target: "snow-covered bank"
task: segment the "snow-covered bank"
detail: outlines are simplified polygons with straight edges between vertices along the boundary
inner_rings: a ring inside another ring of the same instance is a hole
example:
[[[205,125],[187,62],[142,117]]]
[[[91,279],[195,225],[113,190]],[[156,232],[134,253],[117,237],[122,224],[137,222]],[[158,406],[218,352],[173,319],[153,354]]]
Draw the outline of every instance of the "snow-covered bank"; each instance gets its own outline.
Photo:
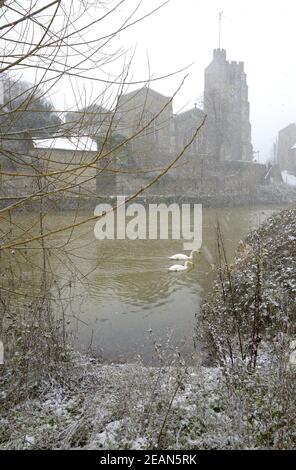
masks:
[[[218,385],[222,378],[221,373],[217,368],[207,369],[202,367],[194,369],[187,369],[183,366],[157,368],[153,367],[143,367],[140,363],[119,365],[102,365],[96,360],[76,355],[71,372],[62,373],[64,380],[44,385],[43,390],[39,390],[38,396],[5,410],[0,421],[0,449],[42,449],[47,448],[68,449],[72,448],[89,449],[144,449],[162,447],[188,448],[196,446],[199,434],[205,426],[203,422],[212,418],[213,422],[212,426],[213,440],[217,423],[225,418],[217,411],[219,407],[217,393]],[[195,423],[198,408],[200,415]]]
[[[295,412],[295,379],[295,375],[291,374],[279,380],[278,371],[268,367],[256,371],[252,376],[244,372],[226,376],[220,368],[206,368],[199,366],[187,369],[181,366],[157,368],[140,366],[142,364],[103,365],[94,360],[76,356],[71,374],[62,372],[63,380],[45,384],[36,397],[6,409],[0,420],[0,449],[167,449],[213,449],[290,448],[296,446]]]
[[[269,219],[256,231],[251,232],[240,245],[234,262],[230,267],[220,248],[222,268],[211,295],[202,306],[203,331],[206,331],[207,341],[217,359],[223,361],[227,358],[234,362],[238,358],[246,357],[249,361],[255,361],[262,348],[261,344],[268,341],[272,344],[276,345],[280,335],[285,334],[293,339],[296,332],[295,315],[296,271],[296,209],[292,208],[280,212],[274,215]],[[219,243],[223,245],[223,236]]]

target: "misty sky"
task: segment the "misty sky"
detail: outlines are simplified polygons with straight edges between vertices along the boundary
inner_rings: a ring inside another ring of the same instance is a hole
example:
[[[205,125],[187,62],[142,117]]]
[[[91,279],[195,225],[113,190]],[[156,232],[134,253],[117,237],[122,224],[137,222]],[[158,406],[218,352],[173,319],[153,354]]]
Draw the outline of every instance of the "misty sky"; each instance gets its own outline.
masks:
[[[194,62],[193,66],[189,69],[190,75],[175,101],[175,113],[184,106],[188,107],[193,105],[194,101],[199,99],[203,91],[203,73],[212,56],[212,50],[218,46],[218,11],[225,11],[222,28],[222,47],[226,49],[228,59],[244,61],[248,80],[251,109],[252,139],[255,150],[260,150],[262,160],[268,156],[279,129],[296,120],[296,67],[295,40],[296,6],[295,0],[261,0],[256,2],[243,0],[171,0],[169,4],[146,21],[140,24],[127,34],[127,42],[137,42],[137,52],[133,66],[137,78],[145,75],[142,71],[147,71],[147,61],[146,54],[148,50],[151,73],[156,76],[170,72]],[[183,74],[172,79],[153,83],[152,87],[169,96],[175,89]],[[150,0],[149,4],[158,3]]]

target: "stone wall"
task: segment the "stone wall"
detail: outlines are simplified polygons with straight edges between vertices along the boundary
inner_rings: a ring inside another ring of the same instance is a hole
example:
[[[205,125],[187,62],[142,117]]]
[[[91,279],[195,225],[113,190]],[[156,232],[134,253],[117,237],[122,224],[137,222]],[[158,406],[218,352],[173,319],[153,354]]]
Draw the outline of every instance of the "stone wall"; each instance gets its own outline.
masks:
[[[250,163],[252,162],[218,162],[214,159],[206,157],[202,158],[196,156],[192,156],[187,161],[187,177],[182,177],[182,164],[186,164],[182,158],[178,167],[172,170],[162,177],[144,193],[148,195],[158,195],[166,196],[173,195],[194,197],[200,195],[206,195],[213,196],[219,194],[249,194],[262,184],[267,184],[265,177],[267,173],[267,169],[265,165]],[[117,191],[112,194],[130,195],[136,192],[141,188],[147,186],[152,179],[156,176],[157,172],[153,172],[144,175],[134,174],[118,174],[114,188]]]
[[[79,195],[87,198],[134,194],[149,184],[175,156],[161,151],[156,157],[157,165],[149,168],[141,168],[137,165],[122,165],[128,155],[122,151],[115,155],[111,154],[107,157],[97,159],[97,152],[50,149],[39,149],[29,150],[20,154],[19,162],[25,162],[30,164],[16,167],[9,158],[2,154],[0,161],[2,171],[6,170],[7,175],[2,175],[0,182],[0,194],[12,197],[22,197],[27,196],[41,189],[52,192],[53,196],[59,196],[71,198]],[[145,195],[181,197],[211,197],[241,194],[249,194],[259,186],[268,182],[265,178],[267,171],[265,165],[239,161],[219,162],[213,157],[199,155],[190,148],[180,159],[172,169],[145,191]],[[39,178],[34,177],[34,170],[42,175],[41,181],[42,187],[38,186]],[[25,175],[28,171],[32,173],[31,177]]]
[[[89,151],[57,149],[43,149],[39,148],[31,151],[32,162],[41,173],[47,176],[44,178],[42,183],[45,189],[63,194],[69,198],[73,194],[78,193],[85,196],[91,196],[96,194],[96,188],[97,164],[96,162],[97,152],[93,151]]]

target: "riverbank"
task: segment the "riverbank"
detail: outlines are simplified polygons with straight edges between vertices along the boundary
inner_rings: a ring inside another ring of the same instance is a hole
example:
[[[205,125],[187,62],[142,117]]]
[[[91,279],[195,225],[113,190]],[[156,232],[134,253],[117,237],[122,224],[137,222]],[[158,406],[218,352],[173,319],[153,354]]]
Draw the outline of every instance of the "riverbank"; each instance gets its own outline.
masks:
[[[36,396],[2,411],[0,422],[0,449],[62,449],[91,450],[132,449],[136,450],[161,449],[229,449],[288,449],[296,447],[295,417],[295,375],[287,375],[279,381],[278,370],[266,364],[261,366],[253,375],[242,370],[240,374],[225,374],[225,369],[200,367],[188,368],[179,366],[155,368],[143,366],[139,363],[119,365],[103,365],[93,359],[76,356],[70,371],[60,368],[60,379],[50,380],[41,386]]]
[[[238,248],[236,257],[233,263],[229,265],[223,246],[223,235],[219,240],[220,265],[224,268],[220,273],[219,279],[215,284],[211,294],[203,305],[201,319],[205,333],[205,340],[209,349],[213,352],[216,360],[223,362],[229,360],[234,362],[239,358],[245,357],[247,361],[256,361],[263,345],[284,348],[290,337],[291,342],[296,335],[295,301],[296,295],[296,207],[282,211],[272,216],[257,230],[250,233]]]
[[[38,392],[38,396],[19,404],[4,413],[0,422],[0,449],[42,449],[46,448],[69,449],[73,448],[84,449],[121,449],[181,448],[193,447],[197,444],[190,438],[195,434],[189,430],[204,425],[193,422],[197,403],[197,397],[203,398],[200,405],[207,414],[212,414],[215,419],[219,419],[219,415],[215,413],[216,394],[215,389],[221,376],[218,369],[193,368],[187,369],[182,365],[167,367],[143,367],[141,363],[104,365],[93,359],[76,355],[71,368],[60,372],[64,379],[45,383]],[[206,410],[208,403],[211,407]]]
[[[296,334],[295,310],[296,276],[296,209],[289,209],[273,216],[258,230],[251,233],[240,246],[234,264],[224,270],[224,292],[218,282],[211,297],[203,306],[207,314],[210,338],[214,347],[213,367],[202,367],[201,360],[193,367],[187,367],[177,353],[173,363],[159,367],[144,367],[141,363],[104,365],[95,359],[73,354],[67,363],[56,364],[55,372],[36,386],[32,385],[25,400],[9,404],[4,390],[1,395],[2,415],[0,421],[0,448],[5,449],[173,449],[283,449],[296,448],[296,391],[295,368],[289,364],[290,342]],[[236,331],[238,315],[244,357],[239,356],[240,350]],[[250,362],[256,351],[256,367]],[[257,313],[261,313],[259,323],[254,322]],[[231,358],[229,348],[229,339],[231,343]]]

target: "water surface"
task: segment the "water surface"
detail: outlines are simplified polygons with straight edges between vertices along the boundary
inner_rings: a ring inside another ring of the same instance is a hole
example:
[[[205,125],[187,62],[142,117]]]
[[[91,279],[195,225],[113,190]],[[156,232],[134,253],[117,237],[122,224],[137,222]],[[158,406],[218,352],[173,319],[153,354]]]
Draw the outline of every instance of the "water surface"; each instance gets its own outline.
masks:
[[[165,240],[114,240],[104,241],[92,240],[92,233],[82,235],[90,244],[79,250],[81,258],[80,268],[86,271],[95,269],[89,276],[88,292],[79,305],[74,306],[75,315],[78,319],[73,324],[76,334],[76,342],[80,348],[86,349],[90,347],[93,352],[110,361],[123,360],[130,360],[136,355],[141,355],[144,361],[149,363],[155,361],[157,357],[155,343],[168,351],[177,347],[183,356],[190,357],[194,350],[192,337],[195,319],[195,314],[199,311],[201,302],[212,287],[215,275],[207,258],[203,256],[199,257],[193,269],[182,273],[171,273],[166,269],[173,263],[168,259],[172,254],[183,252],[183,241]],[[222,228],[228,259],[232,260],[239,241],[244,238],[251,228],[256,228],[278,208],[272,207],[264,208],[249,208],[244,207],[227,209],[203,209],[203,244],[216,262],[217,255],[216,242],[216,226],[218,219]],[[76,287],[79,292],[79,283]]]
[[[175,263],[167,259],[173,254],[183,252],[183,240],[96,240],[94,236],[94,222],[80,225],[76,229],[57,233],[44,241],[48,248],[47,266],[48,272],[54,272],[58,279],[57,284],[53,286],[50,294],[58,306],[62,304],[64,317],[68,320],[75,346],[84,351],[88,350],[108,361],[126,361],[140,355],[145,363],[156,363],[159,345],[166,351],[179,349],[180,353],[189,360],[194,352],[193,335],[195,316],[199,311],[201,303],[212,287],[215,275],[211,266],[217,259],[216,238],[216,226],[218,220],[221,226],[228,258],[231,263],[238,244],[246,235],[250,229],[256,228],[278,208],[270,206],[253,208],[243,207],[220,209],[203,209],[203,248],[213,257],[200,256],[193,269],[187,272],[177,273],[168,272],[168,267]],[[13,286],[17,302],[24,302],[24,296],[29,300],[40,280],[40,271],[36,268],[42,264],[39,244],[33,244],[19,250],[14,256],[9,255],[14,271],[19,270],[19,285]],[[85,212],[57,212],[46,213],[43,223],[45,231],[80,222],[93,214]],[[14,231],[20,226],[25,238],[34,233],[34,224],[38,222],[38,214],[17,214],[14,218]]]

